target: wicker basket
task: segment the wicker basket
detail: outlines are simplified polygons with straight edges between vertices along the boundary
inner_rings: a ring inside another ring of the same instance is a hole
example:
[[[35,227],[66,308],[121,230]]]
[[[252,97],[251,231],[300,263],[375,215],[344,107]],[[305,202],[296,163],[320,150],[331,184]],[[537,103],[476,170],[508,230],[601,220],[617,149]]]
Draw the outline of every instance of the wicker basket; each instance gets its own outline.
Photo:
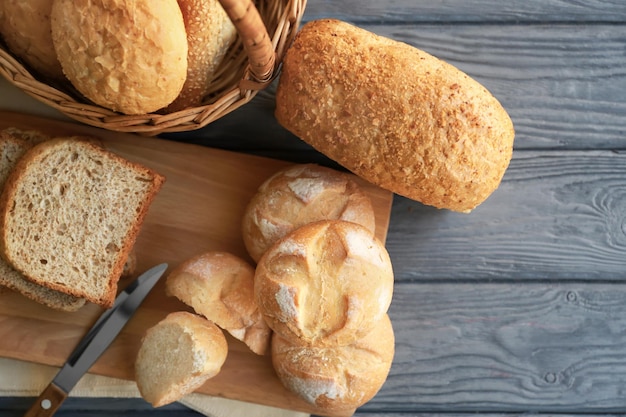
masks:
[[[200,106],[167,114],[153,113],[142,115],[124,115],[91,103],[73,89],[71,85],[54,85],[31,71],[21,62],[10,54],[4,44],[0,43],[0,72],[11,83],[36,99],[58,110],[71,118],[86,124],[110,130],[155,135],[162,133],[194,130],[205,126],[247,103],[261,90],[267,87],[278,74],[284,53],[296,34],[306,5],[306,0],[254,0],[219,0],[237,29],[239,36],[215,74],[206,103]]]

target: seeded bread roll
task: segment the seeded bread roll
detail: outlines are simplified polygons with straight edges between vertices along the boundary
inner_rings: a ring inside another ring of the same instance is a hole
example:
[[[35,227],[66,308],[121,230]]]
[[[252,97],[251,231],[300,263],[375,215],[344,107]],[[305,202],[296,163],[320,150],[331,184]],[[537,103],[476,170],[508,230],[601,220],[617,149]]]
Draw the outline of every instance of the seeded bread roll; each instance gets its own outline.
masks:
[[[52,40],[50,16],[53,0],[1,0],[0,5],[0,35],[5,41],[8,47],[14,55],[22,60],[33,69],[42,75],[57,80],[64,80],[65,78],[55,52]]]
[[[182,263],[169,274],[166,281],[166,290],[169,295],[174,296],[217,325],[228,332],[237,339],[242,341],[256,354],[263,355],[268,352],[271,336],[271,331],[265,322],[259,311],[254,298],[254,268],[241,258],[226,252],[207,252],[194,257]]]
[[[369,401],[379,390],[387,379],[394,355],[394,334],[390,319],[387,315],[377,322],[371,331],[362,338],[347,346],[335,347],[311,347],[295,345],[276,334],[272,339],[272,357],[273,365],[280,380],[289,390],[295,393],[311,404],[328,413],[357,408]]]
[[[178,97],[167,108],[168,112],[178,111],[188,107],[200,105],[203,99],[207,94],[216,69],[223,59],[226,53],[236,38],[237,32],[235,27],[218,0],[178,0],[182,13],[187,33],[188,47],[188,66],[186,80]]]
[[[51,20],[52,37],[57,56],[66,76],[79,92],[98,105],[126,114],[141,114],[153,112],[170,104],[179,94],[186,78],[188,43],[181,11],[176,0],[55,0],[52,7]]]
[[[176,401],[200,387],[204,382],[218,374],[227,356],[228,346],[222,331],[213,323],[199,316],[186,312],[174,312],[149,329],[144,336],[135,363],[135,375],[138,388],[143,398],[156,408]]]
[[[299,164],[281,170],[264,182],[247,206],[243,216],[242,227],[243,240],[250,256],[257,262],[268,248],[279,239],[300,226],[320,220],[343,220],[358,223],[374,233],[375,229],[375,217],[372,203],[364,192],[348,175],[332,169],[312,164]]]
[[[87,300],[107,308],[112,305],[117,291],[117,284],[149,207],[164,181],[164,177],[148,168],[124,159],[88,141],[75,137],[52,139],[33,146],[21,157],[10,174],[0,197],[0,251],[7,262],[31,281],[43,286]]]
[[[270,328],[292,343],[319,346],[346,345],[352,343],[369,332],[375,323],[385,315],[391,302],[393,290],[393,273],[389,256],[383,245],[370,231],[355,223],[337,220],[329,220],[308,224],[297,229],[273,245],[258,262],[255,275],[255,295],[259,308]]]
[[[341,21],[325,19],[310,22],[303,26],[284,58],[276,96],[276,116],[280,124],[327,156],[370,182],[396,193],[432,206],[468,213],[486,199],[499,185],[512,156],[514,129],[510,118],[499,102],[480,84],[454,67],[410,45],[379,36]]]

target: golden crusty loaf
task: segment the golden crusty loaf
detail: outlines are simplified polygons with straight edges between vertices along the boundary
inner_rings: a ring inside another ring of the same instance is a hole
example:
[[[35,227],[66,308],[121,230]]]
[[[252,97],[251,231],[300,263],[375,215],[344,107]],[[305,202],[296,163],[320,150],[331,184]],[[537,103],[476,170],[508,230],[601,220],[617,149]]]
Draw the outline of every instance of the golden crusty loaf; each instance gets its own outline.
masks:
[[[222,331],[213,323],[199,316],[186,312],[173,312],[148,330],[142,340],[135,363],[135,375],[138,388],[143,398],[156,408],[173,402],[194,391],[210,378],[218,374],[227,356],[228,346]]]
[[[379,390],[387,379],[395,352],[395,339],[390,318],[386,315],[375,324],[371,331],[362,338],[347,346],[335,347],[316,347],[295,345],[275,334],[272,343],[272,361],[278,377],[287,388],[321,410],[329,413],[357,408],[371,399]]]
[[[260,310],[271,329],[292,343],[320,346],[347,345],[362,337],[371,330],[373,325],[385,315],[391,302],[393,290],[393,273],[389,256],[384,246],[370,231],[355,223],[338,220],[326,220],[305,225],[295,230],[273,245],[259,261],[255,274],[255,296]]]
[[[5,41],[8,47],[14,55],[22,60],[33,69],[42,75],[57,80],[65,80],[64,76],[53,46],[51,30],[50,16],[53,0],[1,0],[0,5],[0,35]]]
[[[514,130],[510,118],[499,102],[480,84],[454,67],[410,45],[379,36],[338,20],[323,19],[310,22],[303,26],[293,44],[286,53],[277,90],[275,114],[280,124],[324,154],[370,182],[396,193],[432,206],[468,213],[486,199],[499,185],[512,156]]]
[[[237,32],[235,27],[218,0],[178,0],[182,13],[187,33],[188,49],[188,66],[186,80],[179,95],[167,108],[168,113],[189,107],[200,105],[203,99],[207,94],[216,69],[223,59],[228,49],[236,38]]]
[[[254,296],[254,268],[244,260],[230,253],[215,251],[201,254],[187,260],[175,268],[168,276],[166,282],[166,290],[168,294],[174,296],[217,325],[228,332],[237,339],[243,341],[255,354],[264,355],[268,350],[272,333],[259,311]]]
[[[97,104],[125,114],[141,114],[153,112],[170,104],[179,94],[186,78],[188,44],[181,11],[176,0],[55,0],[52,7],[51,20],[52,37],[56,53],[66,76],[78,91]]]
[[[295,229],[308,223],[321,220],[344,220],[359,223],[371,231],[375,232],[375,216],[371,201],[361,188],[348,175],[332,169],[312,164],[298,164],[279,171],[262,184],[247,206],[243,216],[242,227],[243,240],[250,256],[257,262],[268,248],[279,239]]]
[[[28,279],[40,285],[76,296],[106,307],[112,306],[117,290],[117,284],[151,202],[163,184],[164,177],[143,166],[124,159],[88,141],[75,137],[52,139],[33,146],[18,161],[7,180],[0,199],[0,249],[5,260]]]

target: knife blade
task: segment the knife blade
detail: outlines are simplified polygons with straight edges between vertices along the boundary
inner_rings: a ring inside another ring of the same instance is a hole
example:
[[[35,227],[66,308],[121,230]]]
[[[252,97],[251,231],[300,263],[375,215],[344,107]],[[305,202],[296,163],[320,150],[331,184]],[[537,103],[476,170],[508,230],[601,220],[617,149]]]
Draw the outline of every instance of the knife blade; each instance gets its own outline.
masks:
[[[168,264],[160,264],[146,271],[124,289],[117,297],[112,308],[103,313],[75,348],[64,365],[26,413],[23,417],[49,417],[53,415],[68,396],[71,390],[114,340],[160,278],[167,268]]]

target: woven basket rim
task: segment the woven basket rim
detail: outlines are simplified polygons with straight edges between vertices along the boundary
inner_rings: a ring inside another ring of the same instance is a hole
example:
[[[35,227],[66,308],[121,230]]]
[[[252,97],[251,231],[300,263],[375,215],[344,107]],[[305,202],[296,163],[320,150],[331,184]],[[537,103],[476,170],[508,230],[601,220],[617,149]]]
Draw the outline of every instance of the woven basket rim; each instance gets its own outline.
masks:
[[[206,126],[249,102],[259,91],[265,89],[279,74],[284,54],[298,31],[306,5],[306,0],[259,0],[255,2],[269,36],[274,55],[270,72],[264,80],[257,79],[251,70],[249,61],[240,39],[231,48],[224,61],[231,59],[239,71],[235,74],[226,70],[230,69],[225,63],[222,73],[219,68],[214,83],[220,92],[205,104],[170,113],[152,113],[140,115],[124,115],[91,103],[74,91],[69,83],[60,86],[38,75],[12,54],[0,38],[0,74],[16,87],[35,99],[59,111],[70,118],[88,125],[114,131],[134,133],[150,136],[166,133],[196,130]]]

